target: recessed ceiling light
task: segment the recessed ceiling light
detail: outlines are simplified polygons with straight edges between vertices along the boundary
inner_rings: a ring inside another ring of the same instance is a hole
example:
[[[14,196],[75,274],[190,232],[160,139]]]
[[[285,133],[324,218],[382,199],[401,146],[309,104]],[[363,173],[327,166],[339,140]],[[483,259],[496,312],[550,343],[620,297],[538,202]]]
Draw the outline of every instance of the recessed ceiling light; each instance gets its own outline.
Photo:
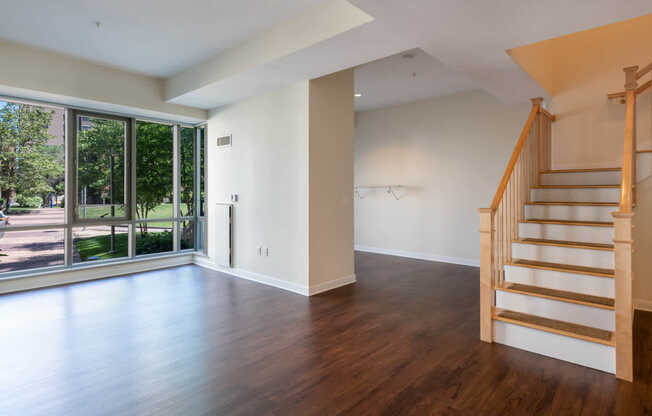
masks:
[[[358,98],[362,96],[362,94],[360,93],[356,93],[355,92],[354,97]]]

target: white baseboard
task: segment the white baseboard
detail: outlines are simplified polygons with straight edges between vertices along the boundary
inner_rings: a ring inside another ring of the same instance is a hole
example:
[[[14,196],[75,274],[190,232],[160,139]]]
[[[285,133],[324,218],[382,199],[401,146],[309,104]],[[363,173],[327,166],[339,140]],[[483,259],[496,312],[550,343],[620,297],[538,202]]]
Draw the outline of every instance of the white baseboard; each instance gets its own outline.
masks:
[[[199,266],[207,268],[233,276],[289,291],[300,294],[305,296],[309,296],[309,291],[308,287],[269,276],[237,268],[229,268],[220,266],[203,256],[195,256],[195,264]]]
[[[355,273],[351,275],[346,276],[317,285],[313,286],[310,286],[309,291],[310,296],[314,295],[335,289],[339,287],[348,285],[356,282],[357,281]]]
[[[100,265],[86,265],[75,268],[22,276],[0,280],[0,294],[16,292],[75,283],[125,275],[189,264],[193,264],[193,253],[154,258],[119,261]]]
[[[196,255],[194,262],[198,266],[207,268],[236,277],[241,278],[270,286],[306,296],[310,296],[327,291],[356,282],[356,275],[354,274],[333,280],[317,285],[309,287],[290,282],[266,275],[236,268],[230,268],[218,265],[205,256]]]
[[[381,254],[423,260],[448,263],[462,265],[478,267],[481,265],[479,260],[435,255],[431,254],[406,251],[357,245],[353,248],[357,251],[379,254]]]
[[[634,308],[640,310],[645,311],[652,312],[652,301],[648,300],[640,299],[634,299],[633,302],[634,304]]]

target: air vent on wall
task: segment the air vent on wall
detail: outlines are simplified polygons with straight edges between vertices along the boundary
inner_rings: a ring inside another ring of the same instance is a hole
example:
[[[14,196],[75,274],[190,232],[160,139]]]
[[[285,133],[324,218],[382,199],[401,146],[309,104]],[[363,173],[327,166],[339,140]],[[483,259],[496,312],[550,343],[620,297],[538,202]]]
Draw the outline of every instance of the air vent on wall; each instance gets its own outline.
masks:
[[[230,147],[232,143],[232,136],[230,135],[228,136],[218,137],[217,140],[217,147],[220,148],[226,147]]]

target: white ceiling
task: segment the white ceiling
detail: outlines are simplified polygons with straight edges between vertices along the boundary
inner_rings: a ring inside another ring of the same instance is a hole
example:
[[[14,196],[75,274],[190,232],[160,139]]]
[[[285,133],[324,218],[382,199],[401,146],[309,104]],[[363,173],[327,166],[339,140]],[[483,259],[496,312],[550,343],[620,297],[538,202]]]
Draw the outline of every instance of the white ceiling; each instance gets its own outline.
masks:
[[[355,91],[363,96],[355,98],[355,107],[357,111],[374,109],[413,101],[426,98],[451,94],[476,88],[478,87],[464,77],[452,71],[431,56],[419,49],[413,49],[365,64],[355,69]]]
[[[372,19],[307,42],[298,49],[266,55],[263,59],[247,61],[238,71],[207,76],[212,67],[200,64],[209,60],[217,67],[237,68],[247,51],[237,52],[245,40],[258,37],[258,44],[264,45],[271,27],[296,27],[295,38],[302,38],[311,29],[308,25],[290,24],[293,18],[307,9],[344,0],[199,0],[183,2],[168,0],[117,0],[107,1],[69,0],[22,0],[3,3],[0,37],[135,71],[168,78],[166,85],[183,85],[178,91],[166,92],[167,101],[209,109],[286,84],[357,66],[418,47],[425,53],[418,58],[421,87],[405,82],[401,60],[388,58],[360,69],[358,79],[361,89],[366,81],[371,86],[359,104],[362,108],[422,98],[425,90],[438,95],[475,85],[508,102],[520,102],[545,93],[504,51],[511,48],[646,14],[652,12],[651,0],[630,0],[623,2],[608,0],[549,0],[542,2],[531,0],[348,0]],[[283,51],[278,38],[270,35],[268,39],[275,51]],[[195,68],[205,75],[201,81],[187,76]],[[339,18],[323,13],[318,24]],[[99,30],[93,25],[96,20],[103,22]],[[388,69],[393,59],[398,68]]]
[[[21,0],[1,2],[0,38],[30,45],[153,76],[166,77],[181,71],[245,40],[281,21],[323,0],[107,0]],[[101,22],[99,30],[95,24],[96,20]]]

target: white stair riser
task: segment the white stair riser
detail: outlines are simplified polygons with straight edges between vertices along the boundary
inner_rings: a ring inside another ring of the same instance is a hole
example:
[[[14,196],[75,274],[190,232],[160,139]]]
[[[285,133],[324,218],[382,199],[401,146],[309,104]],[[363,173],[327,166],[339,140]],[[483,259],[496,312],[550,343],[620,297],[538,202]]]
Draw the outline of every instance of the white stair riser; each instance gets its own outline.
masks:
[[[615,312],[611,310],[559,301],[544,298],[496,290],[496,307],[509,310],[572,323],[611,331],[615,331]]]
[[[517,325],[498,321],[494,321],[494,341],[498,343],[558,359],[592,368],[610,373],[615,373],[615,348],[610,346],[591,342]]]
[[[576,202],[619,202],[620,189],[616,188],[574,188],[570,189],[558,188],[537,189],[531,189],[531,201],[553,201]]]
[[[544,262],[600,268],[614,269],[614,251],[599,250],[541,245],[514,243],[512,245],[512,257],[518,259],[542,261]]]
[[[604,206],[580,206],[558,205],[527,205],[525,208],[525,214],[527,219],[550,219],[576,221],[592,221],[613,222],[612,212],[618,211],[618,207]]]
[[[564,173],[542,174],[541,177],[541,183],[544,185],[592,185],[615,184],[620,184],[621,180],[621,171],[608,171],[606,172],[584,172]]]
[[[614,287],[614,279],[589,275],[577,274],[538,269],[534,269],[516,266],[505,266],[505,281],[510,282],[543,287],[590,295],[612,298],[615,296]]]
[[[581,242],[587,242],[609,244],[613,244],[613,227],[579,226],[571,225],[549,224],[527,223],[519,223],[519,238],[533,238]]]

